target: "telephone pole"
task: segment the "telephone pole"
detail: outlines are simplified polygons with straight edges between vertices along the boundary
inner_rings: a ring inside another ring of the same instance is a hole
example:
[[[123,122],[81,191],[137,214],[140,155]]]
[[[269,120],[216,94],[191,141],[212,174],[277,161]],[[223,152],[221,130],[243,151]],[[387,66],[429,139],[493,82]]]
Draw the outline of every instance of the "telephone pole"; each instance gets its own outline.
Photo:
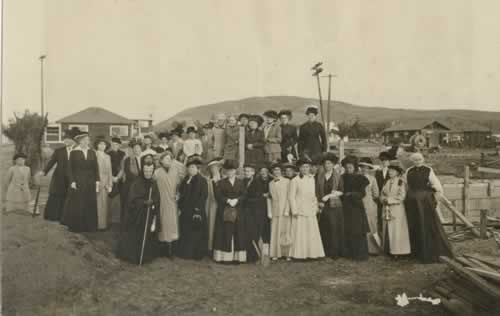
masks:
[[[45,108],[44,105],[44,61],[47,56],[46,55],[42,55],[39,57],[40,63],[40,81],[41,89],[40,93],[41,101],[40,99],[41,111],[41,116],[43,119],[44,115]]]

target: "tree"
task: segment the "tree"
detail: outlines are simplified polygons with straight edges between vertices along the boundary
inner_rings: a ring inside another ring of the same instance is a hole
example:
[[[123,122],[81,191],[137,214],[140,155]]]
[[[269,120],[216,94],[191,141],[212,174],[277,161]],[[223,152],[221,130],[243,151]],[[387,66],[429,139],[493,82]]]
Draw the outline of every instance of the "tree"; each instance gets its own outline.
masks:
[[[42,117],[37,113],[31,113],[27,110],[21,115],[14,113],[14,118],[10,119],[8,125],[4,130],[4,135],[13,142],[15,147],[15,152],[21,152],[27,155],[27,163],[31,168],[33,173],[41,169],[42,151],[42,141],[45,130],[48,123],[47,116]]]

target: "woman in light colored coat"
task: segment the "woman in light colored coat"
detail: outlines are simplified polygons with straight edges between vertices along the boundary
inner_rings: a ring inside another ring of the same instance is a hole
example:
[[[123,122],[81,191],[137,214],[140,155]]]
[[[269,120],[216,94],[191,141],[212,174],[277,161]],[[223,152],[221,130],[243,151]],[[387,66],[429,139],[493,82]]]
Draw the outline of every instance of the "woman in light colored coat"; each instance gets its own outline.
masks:
[[[263,115],[265,120],[265,124],[263,126],[264,138],[265,142],[264,147],[265,157],[266,161],[271,162],[276,162],[281,160],[281,148],[282,134],[280,125],[276,122],[278,118],[278,113],[273,110],[268,110]]]
[[[109,147],[109,143],[102,139],[98,139],[95,144],[98,167],[99,170],[100,184],[98,189],[97,198],[98,229],[103,230],[108,228],[110,220],[109,203],[109,199],[108,194],[112,191],[113,183],[113,177],[112,173],[111,160],[109,155],[104,151]]]
[[[368,249],[370,254],[380,254],[380,248],[377,242],[379,240],[378,231],[378,221],[377,217],[378,211],[378,207],[375,200],[378,200],[380,191],[378,187],[377,181],[375,177],[370,173],[374,168],[373,162],[370,158],[366,157],[360,159],[359,166],[363,175],[368,179],[369,183],[366,189],[366,193],[363,199],[363,205],[364,205],[368,221],[369,231],[367,235],[368,243]]]

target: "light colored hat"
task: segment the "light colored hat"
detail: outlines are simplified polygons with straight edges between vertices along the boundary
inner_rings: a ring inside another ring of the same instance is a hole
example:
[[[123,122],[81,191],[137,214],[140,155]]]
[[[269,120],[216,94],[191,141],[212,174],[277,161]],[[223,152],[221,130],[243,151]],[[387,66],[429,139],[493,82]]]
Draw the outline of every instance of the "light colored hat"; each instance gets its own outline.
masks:
[[[416,153],[411,154],[409,158],[413,163],[422,162],[426,161],[425,160],[424,157],[420,152],[416,152]]]

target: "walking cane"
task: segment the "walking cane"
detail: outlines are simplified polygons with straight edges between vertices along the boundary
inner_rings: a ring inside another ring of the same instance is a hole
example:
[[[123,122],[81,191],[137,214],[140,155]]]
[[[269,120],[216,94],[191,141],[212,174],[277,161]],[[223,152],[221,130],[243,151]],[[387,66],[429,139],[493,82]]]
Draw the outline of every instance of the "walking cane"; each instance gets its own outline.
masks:
[[[144,231],[142,244],[140,257],[139,264],[140,265],[142,265],[146,240],[147,233],[148,229],[149,216],[151,207],[151,205],[148,205],[147,211],[146,214],[146,219]],[[148,201],[150,201],[152,196],[152,186],[149,191],[149,194]]]

